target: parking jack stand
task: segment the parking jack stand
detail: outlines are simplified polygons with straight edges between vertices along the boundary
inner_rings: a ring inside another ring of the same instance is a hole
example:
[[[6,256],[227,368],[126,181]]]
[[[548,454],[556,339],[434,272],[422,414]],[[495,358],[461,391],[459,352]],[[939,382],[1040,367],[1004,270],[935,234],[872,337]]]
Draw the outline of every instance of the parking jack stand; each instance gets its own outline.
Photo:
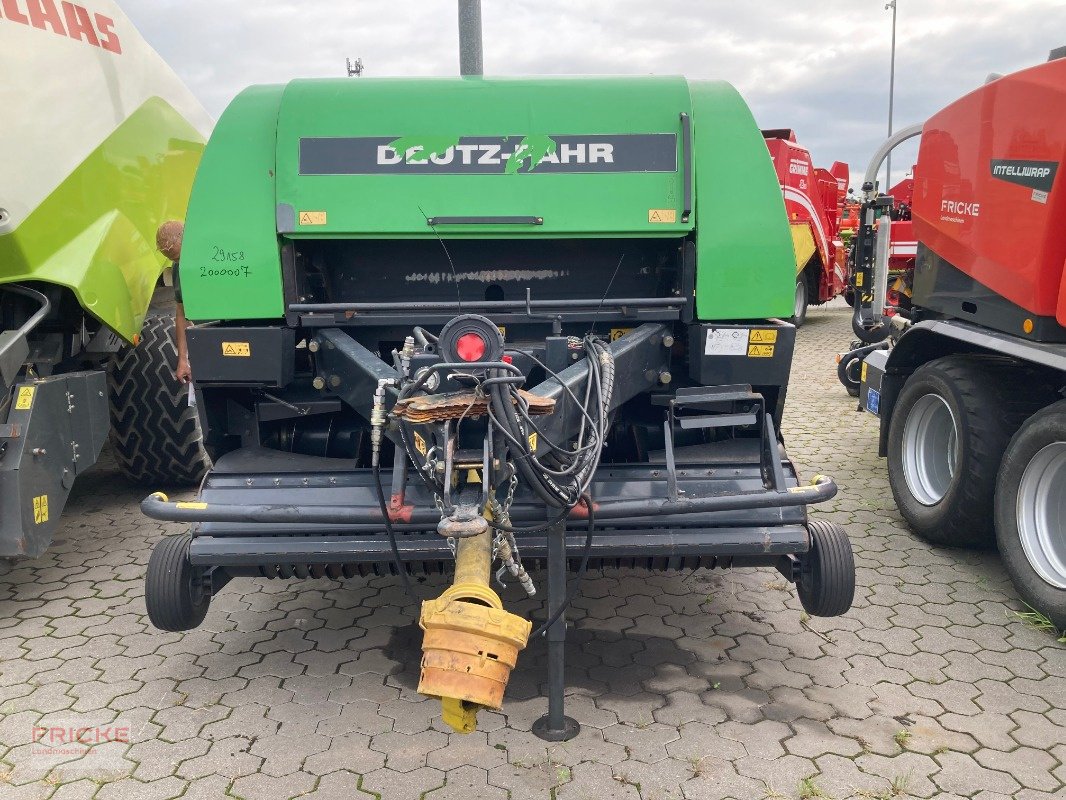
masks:
[[[548,713],[534,722],[532,732],[543,740],[554,742],[569,741],[580,732],[579,722],[564,715],[566,614],[564,610],[546,632],[548,651]],[[566,601],[566,588],[567,565],[565,520],[548,529],[548,611],[549,619]]]

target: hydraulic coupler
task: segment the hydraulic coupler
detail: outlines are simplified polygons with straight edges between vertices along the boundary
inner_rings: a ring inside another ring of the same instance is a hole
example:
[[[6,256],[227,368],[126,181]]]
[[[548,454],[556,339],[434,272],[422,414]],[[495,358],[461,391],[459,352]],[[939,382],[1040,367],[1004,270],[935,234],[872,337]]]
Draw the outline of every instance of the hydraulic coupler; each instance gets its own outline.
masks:
[[[459,733],[470,733],[476,729],[476,713],[483,708],[501,709],[504,692],[519,652],[525,647],[532,627],[529,621],[503,610],[501,598],[488,586],[493,558],[491,530],[486,530],[478,535],[457,539],[454,584],[438,598],[423,602],[419,623],[424,632],[423,653],[418,690],[422,694],[441,698],[443,721]]]

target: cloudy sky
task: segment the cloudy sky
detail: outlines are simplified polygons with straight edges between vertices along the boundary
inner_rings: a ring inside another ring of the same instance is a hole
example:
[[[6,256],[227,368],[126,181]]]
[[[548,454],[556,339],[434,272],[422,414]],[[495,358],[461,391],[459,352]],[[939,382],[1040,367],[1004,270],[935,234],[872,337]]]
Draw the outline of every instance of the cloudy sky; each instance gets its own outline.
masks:
[[[486,74],[682,74],[692,78],[723,78],[735,84],[747,99],[761,127],[793,127],[821,167],[839,159],[850,163],[855,182],[886,133],[891,16],[883,0],[760,0],[753,2],[722,0],[482,0]],[[344,76],[345,57],[361,57],[368,76],[450,75],[458,73],[456,0],[256,0],[119,0],[125,12],[216,118],[237,91],[252,83],[284,82],[294,77]],[[895,127],[922,121],[945,104],[981,84],[990,72],[1006,73],[1046,60],[1049,49],[1066,44],[1066,0],[898,0]],[[915,157],[913,149],[899,151],[893,162],[893,178],[902,177]]]

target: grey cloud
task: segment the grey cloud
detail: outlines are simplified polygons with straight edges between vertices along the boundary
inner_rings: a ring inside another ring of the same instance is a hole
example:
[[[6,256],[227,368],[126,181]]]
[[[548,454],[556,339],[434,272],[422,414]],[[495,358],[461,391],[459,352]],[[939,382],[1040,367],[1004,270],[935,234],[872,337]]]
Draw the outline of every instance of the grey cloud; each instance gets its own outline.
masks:
[[[857,177],[886,132],[890,13],[883,10],[884,0],[855,0],[728,2],[717,0],[537,0],[483,0],[486,69],[489,74],[683,74],[692,78],[723,78],[737,85],[763,127],[794,127],[820,166],[846,160]],[[216,117],[246,84],[284,82],[294,77],[342,76],[345,56],[362,57],[369,76],[455,74],[458,66],[455,0],[414,0],[408,3],[326,0],[320,2],[171,0],[123,0],[122,5],[136,25]],[[952,100],[981,84],[989,72],[1008,72],[1042,61],[1051,47],[1066,44],[1066,8],[1060,0],[899,0],[896,99],[896,126],[923,120]],[[893,159],[895,178],[901,177],[916,157],[912,148]]]

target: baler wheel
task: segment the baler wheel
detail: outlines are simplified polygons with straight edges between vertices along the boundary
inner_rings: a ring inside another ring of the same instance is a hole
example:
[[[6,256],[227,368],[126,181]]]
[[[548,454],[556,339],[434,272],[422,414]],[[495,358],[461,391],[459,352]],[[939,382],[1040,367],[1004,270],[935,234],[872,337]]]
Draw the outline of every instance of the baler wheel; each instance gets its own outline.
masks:
[[[861,385],[861,374],[863,362],[863,357],[859,356],[855,356],[849,359],[842,359],[837,368],[838,378],[850,396],[859,398]]]
[[[948,356],[924,364],[908,378],[891,413],[887,457],[889,482],[898,508],[905,521],[921,537],[938,545],[990,547],[994,544],[993,501],[996,478],[1002,456],[1012,436],[1026,418],[1054,400],[1054,393],[1033,373],[995,359],[972,356]]]
[[[205,619],[211,596],[204,590],[202,571],[189,562],[189,551],[192,539],[191,534],[165,536],[155,545],[152,551],[147,569],[145,585],[145,599],[149,619],[157,629],[174,632],[187,631],[195,628]]]
[[[797,277],[795,290],[794,309],[794,313],[790,320],[797,328],[803,325],[807,315],[809,304],[809,289],[806,270]]]
[[[173,317],[164,315],[146,317],[138,345],[121,348],[108,365],[108,391],[112,426],[109,439],[119,467],[127,478],[135,483],[153,486],[197,484],[212,463],[204,447],[195,407],[189,407],[187,389],[174,378],[173,371],[176,361]]]
[[[1003,458],[997,479],[995,495],[995,522],[998,547],[1005,567],[1022,599],[1032,608],[1046,615],[1060,631],[1066,631],[1066,401],[1060,401],[1036,413],[1023,424],[1011,441]]]
[[[800,578],[797,584],[797,592],[803,608],[812,616],[827,617],[836,616],[846,613],[852,605],[855,589],[855,563],[851,544],[845,529],[834,523],[822,520],[812,520],[807,525],[811,540],[811,548],[803,558]]]

